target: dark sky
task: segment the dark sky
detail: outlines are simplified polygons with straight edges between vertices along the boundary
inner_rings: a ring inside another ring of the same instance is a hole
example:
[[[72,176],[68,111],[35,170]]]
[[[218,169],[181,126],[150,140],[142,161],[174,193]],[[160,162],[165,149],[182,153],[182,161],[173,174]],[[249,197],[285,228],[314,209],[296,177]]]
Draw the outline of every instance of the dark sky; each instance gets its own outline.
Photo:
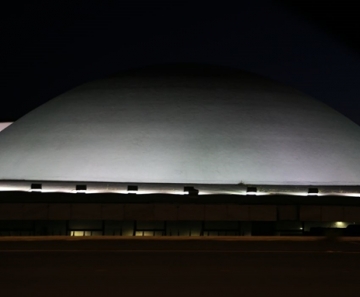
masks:
[[[234,5],[222,1],[200,4],[195,1],[133,1],[22,1],[9,4],[2,8],[1,24],[1,88],[0,121],[13,121],[50,99],[84,82],[106,76],[133,67],[162,63],[192,62],[225,65],[257,73],[292,86],[326,103],[344,114],[360,125],[360,49],[357,44],[360,30],[358,19],[359,11],[356,7],[356,1],[244,1]]]

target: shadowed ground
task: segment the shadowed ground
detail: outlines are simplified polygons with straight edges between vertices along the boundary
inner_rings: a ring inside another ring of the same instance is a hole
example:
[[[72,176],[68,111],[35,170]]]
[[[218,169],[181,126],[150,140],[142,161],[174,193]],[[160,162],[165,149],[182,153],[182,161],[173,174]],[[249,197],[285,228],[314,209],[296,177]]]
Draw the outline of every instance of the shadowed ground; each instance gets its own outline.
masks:
[[[360,241],[353,240],[335,241],[327,241],[317,239],[291,240],[280,238],[226,239],[222,238],[189,240],[181,239],[116,239],[56,240],[57,238],[46,240],[29,238],[24,240],[0,239],[0,296],[171,296],[351,296],[360,296]]]

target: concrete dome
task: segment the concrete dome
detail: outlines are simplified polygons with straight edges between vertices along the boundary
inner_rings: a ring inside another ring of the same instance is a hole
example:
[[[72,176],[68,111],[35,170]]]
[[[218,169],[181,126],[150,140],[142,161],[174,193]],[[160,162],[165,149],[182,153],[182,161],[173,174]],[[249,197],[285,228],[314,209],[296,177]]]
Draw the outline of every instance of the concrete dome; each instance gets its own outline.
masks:
[[[316,185],[360,185],[360,127],[326,105],[292,89],[254,75],[231,70],[190,67],[179,69],[161,67],[128,72],[121,75],[87,83],[59,96],[31,112],[0,133],[0,180],[76,181],[101,182],[208,184]]]
[[[0,122],[0,132],[12,124],[11,122]]]

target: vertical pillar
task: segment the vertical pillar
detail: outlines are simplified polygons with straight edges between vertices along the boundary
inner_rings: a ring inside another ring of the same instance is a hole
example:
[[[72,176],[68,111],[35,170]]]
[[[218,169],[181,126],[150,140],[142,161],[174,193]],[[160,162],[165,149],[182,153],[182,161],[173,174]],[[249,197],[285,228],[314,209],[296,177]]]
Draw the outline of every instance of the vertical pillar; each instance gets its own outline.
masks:
[[[240,224],[241,228],[240,226],[241,234],[243,236],[251,236],[252,234],[252,223],[250,222],[241,222]]]

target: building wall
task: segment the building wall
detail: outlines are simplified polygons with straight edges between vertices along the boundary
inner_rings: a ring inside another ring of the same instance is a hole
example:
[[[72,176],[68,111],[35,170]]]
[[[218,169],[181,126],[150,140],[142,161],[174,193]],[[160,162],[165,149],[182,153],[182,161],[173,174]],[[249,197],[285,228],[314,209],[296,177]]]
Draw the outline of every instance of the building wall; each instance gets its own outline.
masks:
[[[196,220],[203,221],[309,221],[358,221],[360,218],[360,206],[344,206],[290,205],[248,205],[226,204],[181,204],[151,203],[147,204],[143,203],[137,204],[103,203],[0,203],[0,220],[117,220],[170,221],[192,221]]]
[[[213,236],[222,235],[226,236],[257,235],[303,235],[312,233],[323,234],[325,229],[342,229],[351,224],[355,224],[360,221],[360,206],[279,205],[253,205],[219,204],[141,203],[140,204],[132,203],[0,203],[0,235],[71,235],[76,236],[105,235],[128,236]]]

